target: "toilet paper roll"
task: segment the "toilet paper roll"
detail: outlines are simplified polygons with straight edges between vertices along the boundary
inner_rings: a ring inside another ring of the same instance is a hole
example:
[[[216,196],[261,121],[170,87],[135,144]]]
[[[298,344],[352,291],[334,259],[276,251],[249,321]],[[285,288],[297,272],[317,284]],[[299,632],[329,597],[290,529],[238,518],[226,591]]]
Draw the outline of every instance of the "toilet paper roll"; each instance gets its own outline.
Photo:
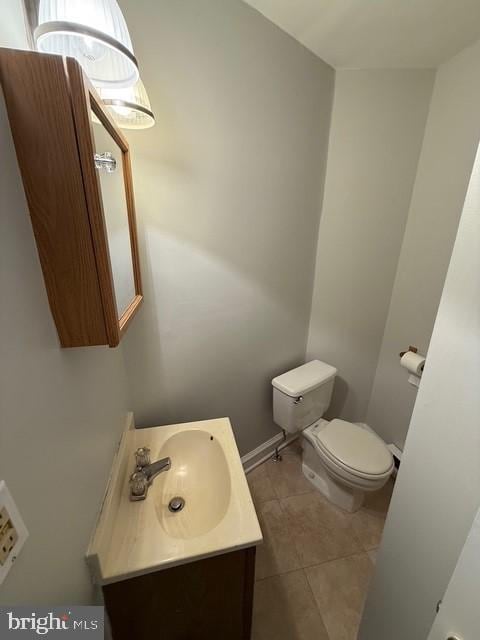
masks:
[[[408,351],[401,357],[400,364],[410,372],[418,376],[422,375],[426,359],[425,357],[417,353],[410,351]]]

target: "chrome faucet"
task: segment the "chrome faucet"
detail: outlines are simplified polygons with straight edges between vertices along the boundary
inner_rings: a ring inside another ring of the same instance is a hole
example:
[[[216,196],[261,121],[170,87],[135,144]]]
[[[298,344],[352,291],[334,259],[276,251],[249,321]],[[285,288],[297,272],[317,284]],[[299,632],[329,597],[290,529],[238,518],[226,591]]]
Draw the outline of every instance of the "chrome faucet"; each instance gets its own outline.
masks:
[[[146,447],[141,447],[135,453],[135,460],[136,458],[135,470],[130,478],[130,500],[135,501],[144,500],[147,495],[148,489],[157,475],[171,468],[171,460],[169,456],[151,463],[150,460],[150,449]]]

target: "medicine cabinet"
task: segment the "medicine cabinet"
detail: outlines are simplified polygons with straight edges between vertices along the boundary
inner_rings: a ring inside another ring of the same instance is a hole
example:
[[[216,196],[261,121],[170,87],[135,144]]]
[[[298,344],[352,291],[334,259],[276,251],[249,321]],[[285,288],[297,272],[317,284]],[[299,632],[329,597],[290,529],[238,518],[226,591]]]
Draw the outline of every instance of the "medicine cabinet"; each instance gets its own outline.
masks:
[[[62,348],[101,345],[116,347],[143,300],[137,238],[134,196],[128,143],[103,106],[100,99],[75,59],[27,51],[0,49],[0,78],[50,306]]]

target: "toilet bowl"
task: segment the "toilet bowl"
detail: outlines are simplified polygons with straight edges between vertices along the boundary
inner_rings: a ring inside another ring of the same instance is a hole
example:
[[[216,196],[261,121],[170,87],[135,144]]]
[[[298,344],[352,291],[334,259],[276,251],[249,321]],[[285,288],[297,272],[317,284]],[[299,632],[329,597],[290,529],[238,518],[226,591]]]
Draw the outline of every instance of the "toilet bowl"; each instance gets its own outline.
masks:
[[[300,432],[303,451],[302,468],[305,477],[330,501],[346,511],[354,512],[362,505],[366,492],[377,491],[386,483],[394,468],[393,456],[383,441],[367,426],[336,419],[329,421],[322,418],[330,403],[337,369],[323,362],[315,360],[272,379],[274,420],[283,430],[291,433]]]
[[[383,487],[388,480],[394,468],[392,455],[381,439],[365,426],[336,419],[330,422],[322,419],[301,432],[303,454],[302,469],[307,479],[331,501],[343,509],[350,512],[356,511],[363,503],[365,492],[376,491]]]

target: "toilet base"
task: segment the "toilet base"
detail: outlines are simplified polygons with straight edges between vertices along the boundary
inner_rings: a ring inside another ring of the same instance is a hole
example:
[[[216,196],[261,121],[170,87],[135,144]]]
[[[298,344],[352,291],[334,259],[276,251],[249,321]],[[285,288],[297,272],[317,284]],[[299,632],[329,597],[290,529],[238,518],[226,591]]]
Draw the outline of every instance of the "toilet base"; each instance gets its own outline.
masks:
[[[365,496],[365,492],[361,490],[351,488],[338,482],[329,474],[316,453],[310,443],[303,441],[303,451],[302,470],[304,475],[314,487],[320,491],[330,502],[342,509],[350,513],[357,511],[362,506]]]

